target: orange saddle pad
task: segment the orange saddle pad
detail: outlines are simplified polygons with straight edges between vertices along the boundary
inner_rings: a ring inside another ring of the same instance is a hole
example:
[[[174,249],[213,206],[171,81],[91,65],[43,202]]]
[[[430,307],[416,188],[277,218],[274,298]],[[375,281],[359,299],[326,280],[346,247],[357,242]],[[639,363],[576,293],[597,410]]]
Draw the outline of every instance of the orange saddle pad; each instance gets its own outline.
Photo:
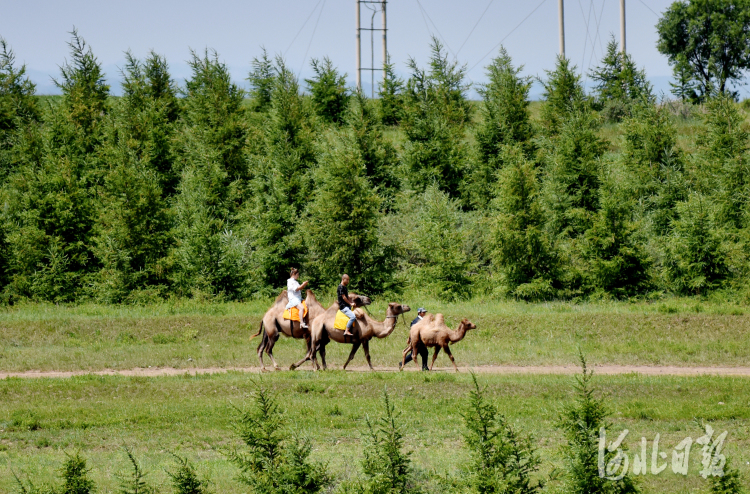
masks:
[[[295,307],[285,310],[283,314],[283,319],[288,320],[296,321],[300,321],[299,314],[299,310]],[[308,314],[308,311],[305,300],[302,304],[304,308],[304,313],[303,317]]]

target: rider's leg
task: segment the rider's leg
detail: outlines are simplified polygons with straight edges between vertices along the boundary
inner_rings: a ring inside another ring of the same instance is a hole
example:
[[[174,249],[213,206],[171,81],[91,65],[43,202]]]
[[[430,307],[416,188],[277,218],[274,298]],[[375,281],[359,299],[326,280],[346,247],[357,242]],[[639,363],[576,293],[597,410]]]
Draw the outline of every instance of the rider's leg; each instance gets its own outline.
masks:
[[[345,314],[349,319],[346,326],[346,332],[350,332],[354,323],[356,319],[356,317],[351,309],[347,308],[343,308],[345,309],[341,309],[341,312]]]
[[[304,307],[301,303],[295,307],[299,310],[300,327],[305,328],[309,327],[307,325],[304,321]]]

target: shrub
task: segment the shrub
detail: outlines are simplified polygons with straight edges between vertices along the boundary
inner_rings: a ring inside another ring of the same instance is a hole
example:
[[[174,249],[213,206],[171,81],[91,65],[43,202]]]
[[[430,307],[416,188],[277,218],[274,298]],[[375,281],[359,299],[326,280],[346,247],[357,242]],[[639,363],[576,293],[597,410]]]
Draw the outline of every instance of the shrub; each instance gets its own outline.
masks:
[[[200,479],[194,467],[187,458],[184,458],[174,454],[177,465],[176,470],[166,472],[170,478],[175,494],[209,494],[209,483],[205,480]]]

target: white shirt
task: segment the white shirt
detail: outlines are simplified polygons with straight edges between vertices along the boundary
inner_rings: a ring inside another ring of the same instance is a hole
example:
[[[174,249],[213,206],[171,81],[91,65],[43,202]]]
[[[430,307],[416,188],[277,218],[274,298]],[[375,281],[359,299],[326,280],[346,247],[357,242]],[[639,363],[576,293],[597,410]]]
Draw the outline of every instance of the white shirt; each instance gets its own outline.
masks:
[[[301,290],[298,288],[302,285],[294,278],[289,278],[287,281],[288,297],[288,301],[287,308],[295,307],[302,303]]]

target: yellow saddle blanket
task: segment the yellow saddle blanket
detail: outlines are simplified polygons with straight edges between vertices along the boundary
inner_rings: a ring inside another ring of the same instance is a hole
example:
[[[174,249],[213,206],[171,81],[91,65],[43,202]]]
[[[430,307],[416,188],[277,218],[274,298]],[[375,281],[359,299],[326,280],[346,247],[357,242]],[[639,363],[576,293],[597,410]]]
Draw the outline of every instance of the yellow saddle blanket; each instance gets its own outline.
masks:
[[[340,310],[337,311],[334,323],[334,327],[335,329],[344,331],[349,320],[349,317]]]
[[[300,321],[299,315],[299,311],[295,306],[290,309],[286,309],[283,314],[283,319],[288,320],[296,321]],[[302,304],[304,308],[304,312],[303,317],[307,315],[308,311],[305,300]]]

